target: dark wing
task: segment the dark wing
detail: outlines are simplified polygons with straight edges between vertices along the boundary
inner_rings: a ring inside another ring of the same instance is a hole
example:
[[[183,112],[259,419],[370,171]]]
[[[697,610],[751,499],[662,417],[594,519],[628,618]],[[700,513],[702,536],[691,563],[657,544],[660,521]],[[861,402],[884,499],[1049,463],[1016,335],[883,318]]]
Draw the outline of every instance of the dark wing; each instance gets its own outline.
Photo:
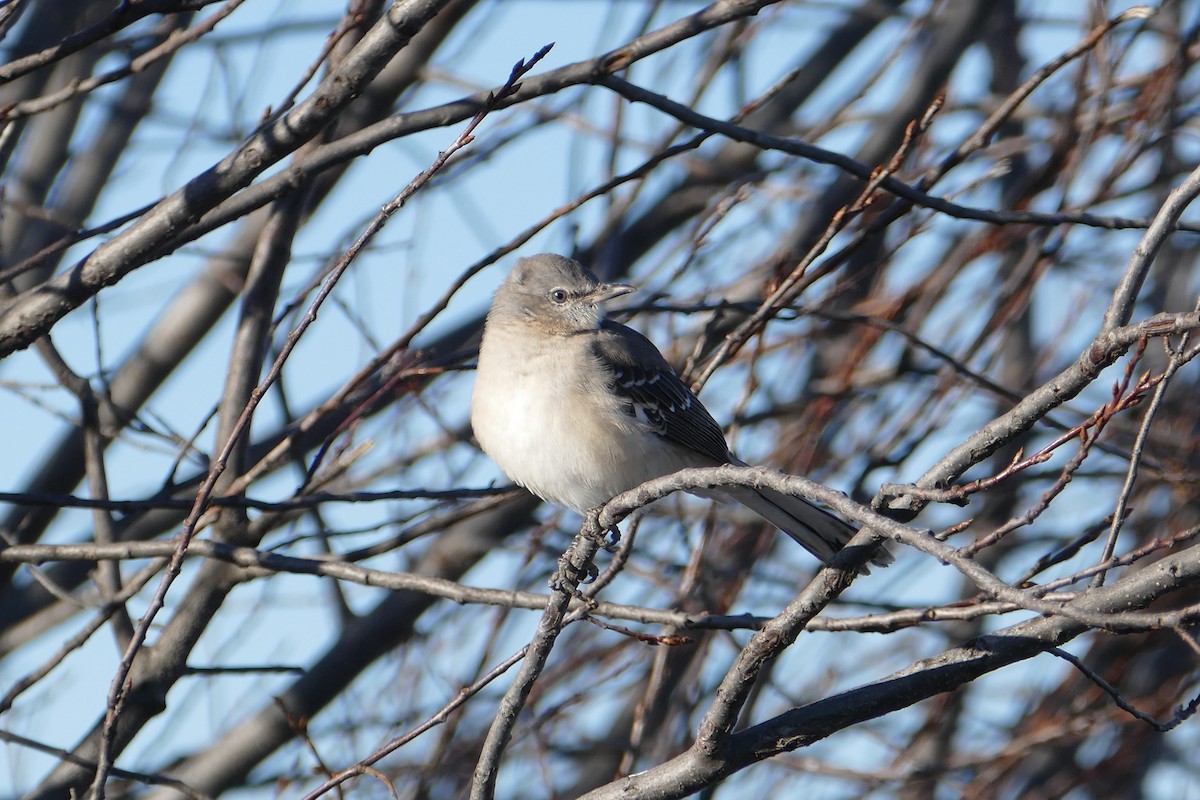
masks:
[[[593,353],[612,377],[612,390],[625,401],[627,413],[641,420],[660,436],[723,463],[729,459],[728,446],[722,430],[701,402],[679,378],[653,344],[639,333],[621,324],[605,320],[593,341]]]

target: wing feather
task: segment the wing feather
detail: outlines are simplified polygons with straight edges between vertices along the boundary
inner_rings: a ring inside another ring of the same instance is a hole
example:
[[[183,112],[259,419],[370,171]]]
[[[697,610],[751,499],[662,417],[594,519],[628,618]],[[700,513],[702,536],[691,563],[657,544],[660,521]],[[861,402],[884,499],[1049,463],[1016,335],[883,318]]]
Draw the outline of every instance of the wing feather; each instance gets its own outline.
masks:
[[[654,345],[639,333],[621,324],[605,320],[593,343],[593,353],[611,377],[611,388],[624,402],[626,411],[664,439],[687,447],[721,464],[729,460],[728,446],[721,428],[696,396],[679,378]]]

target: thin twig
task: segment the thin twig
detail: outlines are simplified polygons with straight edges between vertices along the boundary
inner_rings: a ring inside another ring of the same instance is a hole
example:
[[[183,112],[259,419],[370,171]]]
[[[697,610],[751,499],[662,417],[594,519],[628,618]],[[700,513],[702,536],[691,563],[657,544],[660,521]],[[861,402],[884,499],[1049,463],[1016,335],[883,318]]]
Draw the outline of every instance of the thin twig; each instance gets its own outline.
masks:
[[[1066,602],[1047,602],[1035,590],[1014,588],[972,559],[924,531],[904,525],[855,503],[844,495],[807,479],[759,467],[732,466],[689,468],[651,481],[617,496],[603,507],[599,523],[606,528],[615,525],[632,510],[677,491],[709,490],[726,486],[742,486],[759,489],[766,488],[826,505],[864,527],[833,559],[821,573],[847,571],[853,574],[870,559],[883,539],[893,539],[915,548],[958,570],[989,596],[1045,616],[1064,615],[1084,625],[1114,632],[1141,631],[1190,623],[1200,612],[1200,606],[1171,611],[1151,612],[1091,613]]]
[[[1190,338],[1190,330],[1182,334],[1178,347],[1172,348],[1168,347],[1171,354],[1167,365],[1155,389],[1153,396],[1144,416],[1130,453],[1128,469],[1114,509],[1111,525],[1101,557],[1102,561],[1111,558],[1116,548],[1117,539],[1127,512],[1128,503],[1131,496],[1152,424],[1162,403],[1171,378],[1186,361],[1187,346]],[[1092,585],[1097,586],[1104,584],[1105,573],[1099,573],[1093,578]],[[1200,299],[1192,310],[1200,312]]]
[[[1200,694],[1188,703],[1179,707],[1170,721],[1162,722],[1139,709],[1123,697],[1120,691],[1096,672],[1091,669],[1079,658],[1065,650],[1055,647],[1047,651],[1070,663],[1087,678],[1111,697],[1117,706],[1139,720],[1149,725],[1155,730],[1161,733],[1169,732],[1194,714],[1200,705]]]
[[[183,47],[212,31],[219,22],[228,16],[246,0],[227,0],[225,5],[187,30],[172,29],[161,43],[131,60],[128,64],[103,74],[71,82],[61,89],[50,94],[16,103],[0,111],[0,122],[32,116],[52,109],[74,98],[144,70],[154,62],[172,55]]]

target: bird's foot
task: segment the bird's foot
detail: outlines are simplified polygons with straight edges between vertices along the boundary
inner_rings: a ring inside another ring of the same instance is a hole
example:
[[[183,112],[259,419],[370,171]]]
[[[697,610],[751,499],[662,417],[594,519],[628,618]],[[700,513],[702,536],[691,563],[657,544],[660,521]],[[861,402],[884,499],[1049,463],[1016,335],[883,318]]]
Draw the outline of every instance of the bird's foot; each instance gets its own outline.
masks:
[[[556,591],[568,590],[578,594],[575,588],[578,584],[591,584],[599,577],[598,567],[593,563],[589,561],[586,567],[577,567],[564,559],[560,561],[559,568],[551,578],[549,584],[551,590]]]

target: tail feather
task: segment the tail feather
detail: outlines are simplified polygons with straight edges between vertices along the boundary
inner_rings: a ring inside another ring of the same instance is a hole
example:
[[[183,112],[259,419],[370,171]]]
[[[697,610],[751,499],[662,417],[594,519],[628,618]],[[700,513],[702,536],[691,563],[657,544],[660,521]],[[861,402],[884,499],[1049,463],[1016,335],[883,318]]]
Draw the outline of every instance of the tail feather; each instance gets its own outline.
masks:
[[[755,489],[747,487],[722,487],[722,491],[783,531],[824,563],[828,563],[837,552],[858,532],[857,528],[831,513],[805,500],[768,489]],[[894,562],[894,556],[882,546],[871,559],[871,563],[882,567]]]

